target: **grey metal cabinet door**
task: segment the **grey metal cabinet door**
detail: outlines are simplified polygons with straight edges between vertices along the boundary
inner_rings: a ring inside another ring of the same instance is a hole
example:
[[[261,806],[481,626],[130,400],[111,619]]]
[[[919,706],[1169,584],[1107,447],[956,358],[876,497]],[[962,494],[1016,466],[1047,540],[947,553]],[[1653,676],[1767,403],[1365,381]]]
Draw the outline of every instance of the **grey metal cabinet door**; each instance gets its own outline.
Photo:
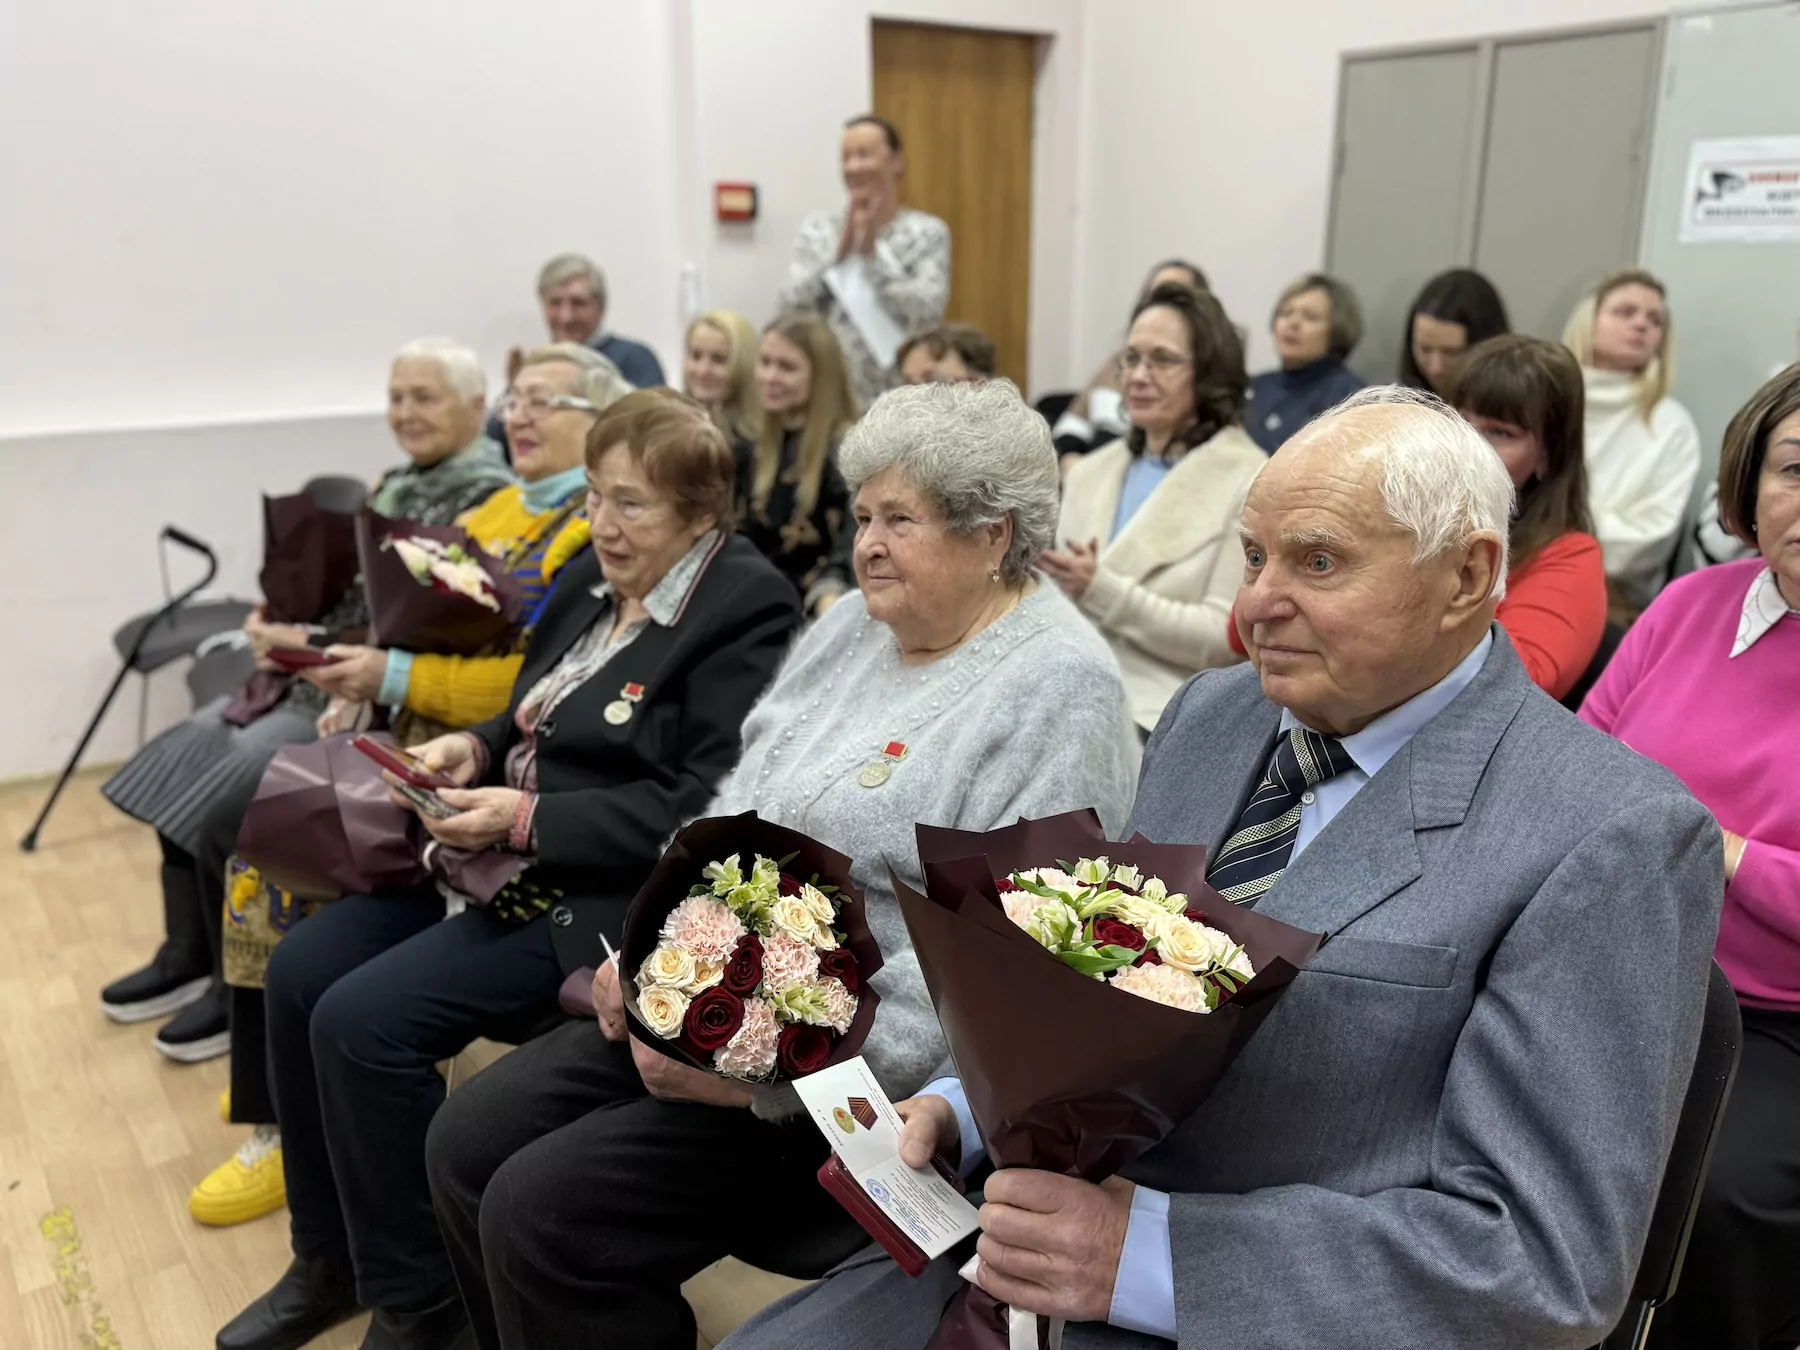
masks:
[[[1430,276],[1464,255],[1479,122],[1479,51],[1473,44],[1463,48],[1346,59],[1340,89],[1339,138],[1326,267],[1356,289],[1364,309],[1365,335],[1349,364],[1373,383],[1396,379],[1405,317],[1417,288]]]
[[[1659,50],[1659,29],[1651,22],[1640,27],[1597,33],[1498,40],[1495,46],[1491,96],[1473,264],[1492,279],[1505,299],[1515,330],[1556,339],[1583,289],[1601,274],[1634,260]]]
[[[1676,397],[1692,412],[1700,429],[1705,457],[1702,484],[1715,472],[1722,434],[1732,415],[1777,367],[1800,358],[1800,241],[1681,242],[1690,153],[1695,142],[1716,138],[1800,136],[1800,3],[1779,3],[1673,16],[1642,239],[1642,261],[1668,284],[1676,342]]]

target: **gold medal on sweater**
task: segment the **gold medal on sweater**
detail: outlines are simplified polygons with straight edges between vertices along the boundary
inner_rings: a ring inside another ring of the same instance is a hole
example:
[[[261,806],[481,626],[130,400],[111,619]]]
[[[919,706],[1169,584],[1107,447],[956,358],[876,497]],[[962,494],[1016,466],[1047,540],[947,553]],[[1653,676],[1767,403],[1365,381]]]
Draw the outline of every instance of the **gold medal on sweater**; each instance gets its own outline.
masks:
[[[888,742],[882,750],[880,759],[865,765],[859,772],[858,780],[861,785],[870,789],[878,788],[890,780],[894,765],[904,759],[907,753],[907,745],[896,740]]]
[[[603,716],[608,723],[615,726],[621,726],[627,723],[633,715],[636,705],[643,699],[645,691],[641,684],[627,683],[621,691],[621,698],[608,704],[603,711]]]

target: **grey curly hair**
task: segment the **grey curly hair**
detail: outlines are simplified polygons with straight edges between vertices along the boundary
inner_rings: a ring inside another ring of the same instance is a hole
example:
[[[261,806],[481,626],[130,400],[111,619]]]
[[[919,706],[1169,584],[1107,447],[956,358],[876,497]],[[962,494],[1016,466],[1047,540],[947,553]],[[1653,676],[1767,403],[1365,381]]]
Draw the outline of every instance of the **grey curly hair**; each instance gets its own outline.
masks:
[[[981,383],[938,383],[894,389],[882,395],[846,436],[839,451],[839,468],[853,497],[869,481],[891,467],[931,501],[952,533],[963,535],[1010,518],[1013,528],[1012,542],[1000,566],[1004,583],[1023,585],[1043,551],[1051,545],[1058,517],[1060,475],[1049,426],[1008,380]]]

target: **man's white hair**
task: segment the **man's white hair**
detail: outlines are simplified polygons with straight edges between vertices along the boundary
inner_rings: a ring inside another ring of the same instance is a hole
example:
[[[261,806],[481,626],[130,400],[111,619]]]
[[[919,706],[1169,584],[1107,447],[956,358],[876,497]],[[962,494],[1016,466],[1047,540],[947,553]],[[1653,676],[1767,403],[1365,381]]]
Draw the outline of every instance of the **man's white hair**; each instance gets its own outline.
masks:
[[[1301,434],[1307,441],[1322,440],[1379,460],[1383,469],[1381,495],[1387,515],[1415,538],[1414,562],[1421,562],[1461,545],[1478,532],[1492,533],[1500,542],[1500,559],[1491,598],[1498,600],[1505,596],[1507,550],[1514,497],[1513,484],[1499,456],[1482,436],[1444,401],[1429,392],[1384,384],[1360,390],[1319,417]],[[1352,415],[1365,408],[1387,408],[1378,438],[1351,434],[1355,424],[1366,420]]]
[[[479,358],[471,348],[448,337],[425,337],[408,342],[396,353],[395,360],[416,359],[433,362],[440,368],[448,385],[458,398],[464,402],[485,401],[486,375]]]

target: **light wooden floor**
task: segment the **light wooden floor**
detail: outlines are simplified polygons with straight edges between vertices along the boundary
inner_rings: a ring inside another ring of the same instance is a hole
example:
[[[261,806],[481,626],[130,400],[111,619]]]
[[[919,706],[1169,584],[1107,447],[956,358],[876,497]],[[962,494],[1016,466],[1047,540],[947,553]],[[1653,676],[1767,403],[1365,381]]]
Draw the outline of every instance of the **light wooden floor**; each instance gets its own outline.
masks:
[[[189,1220],[185,1200],[193,1184],[240,1145],[246,1132],[218,1120],[217,1099],[227,1084],[227,1061],[185,1067],[163,1060],[150,1046],[157,1024],[117,1027],[99,1013],[98,989],[149,959],[161,935],[155,836],[105,804],[93,772],[72,783],[33,855],[15,849],[42,800],[42,786],[0,788],[0,1233],[10,1278],[0,1277],[0,1346],[8,1350],[206,1350],[218,1328],[271,1283],[289,1260],[287,1212],[233,1229],[207,1230]],[[688,1285],[706,1345],[792,1283],[726,1261]],[[362,1342],[364,1318],[315,1343],[319,1350],[355,1350]]]

